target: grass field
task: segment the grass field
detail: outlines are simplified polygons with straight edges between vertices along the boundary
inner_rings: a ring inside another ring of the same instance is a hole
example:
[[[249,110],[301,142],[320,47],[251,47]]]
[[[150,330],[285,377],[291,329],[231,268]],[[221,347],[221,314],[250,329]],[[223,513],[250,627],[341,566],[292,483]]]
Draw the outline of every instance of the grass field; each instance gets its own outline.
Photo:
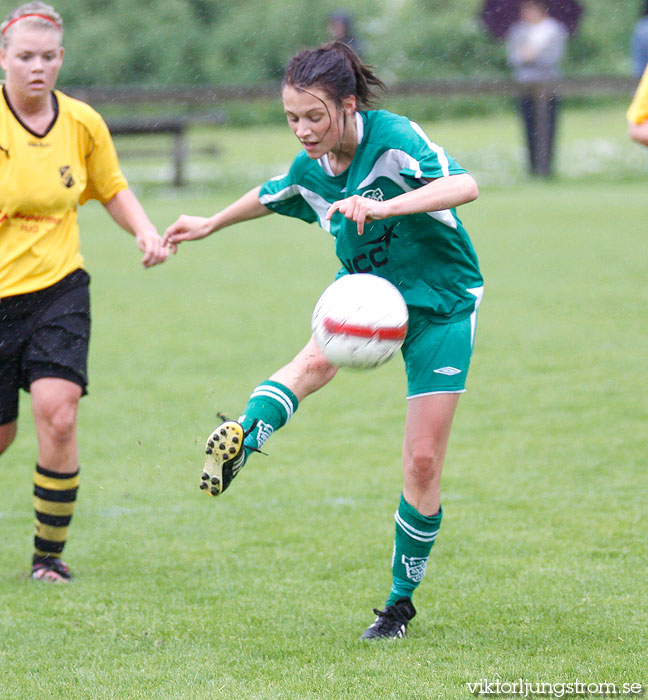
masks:
[[[87,205],[81,213],[86,264],[92,275],[93,317],[90,394],[81,404],[82,486],[66,555],[78,576],[69,588],[39,585],[26,578],[32,531],[31,480],[35,451],[28,396],[22,401],[20,437],[0,462],[4,488],[0,497],[0,698],[10,700],[385,699],[466,699],[479,679],[557,683],[648,683],[646,569],[648,542],[646,523],[648,394],[646,180],[639,168],[568,174],[564,159],[594,132],[640,159],[646,154],[626,145],[610,115],[580,113],[565,120],[560,179],[550,182],[486,179],[479,199],[461,211],[480,257],[487,284],[468,392],[460,402],[444,476],[444,526],[415,601],[419,610],[407,639],[391,644],[362,644],[358,638],[389,591],[393,517],[401,487],[399,459],[405,384],[400,357],[372,372],[341,372],[331,385],[305,401],[289,425],[267,444],[268,456],[255,456],[222,499],[207,499],[198,489],[203,441],[222,410],[236,416],[253,387],[298,350],[308,336],[311,307],[336,270],[331,243],[319,229],[275,216],[185,247],[163,267],[143,272],[132,240],[115,229],[99,206]],[[483,142],[507,160],[515,122],[503,119],[501,130],[481,121],[436,125],[435,137],[470,167]],[[219,186],[178,193],[144,188],[144,204],[161,230],[181,212],[209,214],[236,194],[224,180]],[[240,145],[246,173],[281,163],[280,135],[221,131],[224,160]]]

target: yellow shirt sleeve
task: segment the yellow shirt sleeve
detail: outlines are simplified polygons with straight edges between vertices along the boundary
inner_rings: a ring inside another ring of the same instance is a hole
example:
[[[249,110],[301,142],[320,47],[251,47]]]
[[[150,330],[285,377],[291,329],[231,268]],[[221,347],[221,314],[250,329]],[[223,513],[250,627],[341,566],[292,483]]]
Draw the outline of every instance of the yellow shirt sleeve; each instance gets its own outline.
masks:
[[[108,127],[100,115],[94,113],[93,123],[85,125],[89,128],[89,152],[86,159],[87,171],[87,184],[79,199],[80,205],[94,198],[104,204],[108,203],[118,192],[127,188],[128,184],[120,169],[117,154]]]
[[[636,124],[640,124],[648,120],[648,67],[643,74],[626,115],[629,122]]]

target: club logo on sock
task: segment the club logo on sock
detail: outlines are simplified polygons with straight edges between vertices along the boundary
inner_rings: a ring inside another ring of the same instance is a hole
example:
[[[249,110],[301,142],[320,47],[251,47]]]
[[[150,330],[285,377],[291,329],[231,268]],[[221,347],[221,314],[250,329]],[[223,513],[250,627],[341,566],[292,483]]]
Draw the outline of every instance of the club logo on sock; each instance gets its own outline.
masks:
[[[429,557],[422,558],[416,557],[408,557],[402,554],[402,563],[405,567],[407,578],[416,583],[420,583],[424,577]]]
[[[274,427],[271,425],[260,420],[259,420],[256,428],[254,432],[258,449],[270,438],[274,431]]]

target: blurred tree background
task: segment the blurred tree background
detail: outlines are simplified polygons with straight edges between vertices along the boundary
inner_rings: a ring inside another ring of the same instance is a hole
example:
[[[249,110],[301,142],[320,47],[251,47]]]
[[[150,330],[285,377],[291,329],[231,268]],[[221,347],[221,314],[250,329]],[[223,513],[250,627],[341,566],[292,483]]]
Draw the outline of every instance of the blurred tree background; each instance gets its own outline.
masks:
[[[289,58],[299,49],[327,40],[327,16],[342,6],[334,0],[239,0],[235,3],[218,0],[150,0],[141,3],[130,0],[61,0],[53,3],[64,18],[66,57],[60,80],[60,85],[199,85],[203,84],[248,85],[278,81]],[[364,60],[377,66],[380,75],[389,81],[422,81],[437,77],[486,77],[507,76],[503,46],[488,35],[478,20],[482,0],[350,0],[342,5],[355,18],[355,31],[364,46]],[[629,76],[629,36],[639,15],[641,0],[582,0],[585,8],[578,34],[571,40],[565,70],[569,76],[606,74]],[[16,5],[2,0],[0,6],[2,17]]]

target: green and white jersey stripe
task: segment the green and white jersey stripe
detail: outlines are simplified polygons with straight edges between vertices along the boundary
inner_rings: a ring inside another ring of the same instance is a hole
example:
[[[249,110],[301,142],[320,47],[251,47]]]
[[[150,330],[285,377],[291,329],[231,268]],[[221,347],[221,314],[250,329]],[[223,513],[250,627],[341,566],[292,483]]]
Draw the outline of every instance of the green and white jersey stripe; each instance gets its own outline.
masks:
[[[430,180],[466,172],[442,147],[432,142],[419,125],[404,117],[382,110],[356,113],[359,143],[351,165],[345,172],[338,175],[333,174],[326,157],[312,161],[304,150],[298,154],[287,174],[268,181],[261,187],[260,202],[273,211],[309,222],[316,222],[335,238],[336,253],[342,264],[341,274],[357,272],[371,273],[386,278],[400,289],[408,305],[430,309],[439,323],[465,318],[474,311],[476,300],[474,289],[483,285],[476,255],[466,231],[454,209],[391,218],[366,224],[363,236],[357,236],[357,225],[337,212],[329,222],[324,218],[331,203],[355,194],[379,200],[386,200],[422,186]]]

